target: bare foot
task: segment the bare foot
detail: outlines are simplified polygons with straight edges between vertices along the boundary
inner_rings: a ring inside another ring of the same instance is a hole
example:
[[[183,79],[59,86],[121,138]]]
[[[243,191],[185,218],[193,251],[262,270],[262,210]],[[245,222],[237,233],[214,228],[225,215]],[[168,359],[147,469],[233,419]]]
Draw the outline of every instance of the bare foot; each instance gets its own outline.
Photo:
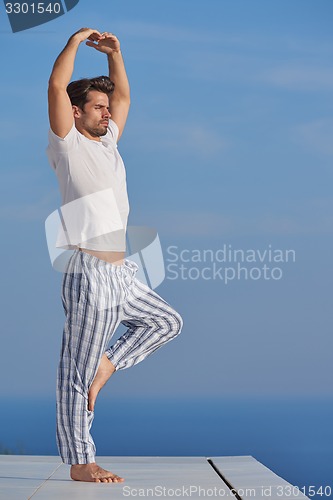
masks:
[[[77,481],[92,482],[114,483],[123,482],[124,479],[109,471],[105,470],[97,465],[96,463],[90,463],[88,464],[76,464],[71,466],[70,475],[72,479]]]
[[[100,364],[93,382],[89,390],[88,397],[88,411],[94,411],[95,402],[98,394],[100,390],[115,371],[115,367],[108,358],[105,353],[103,355]]]

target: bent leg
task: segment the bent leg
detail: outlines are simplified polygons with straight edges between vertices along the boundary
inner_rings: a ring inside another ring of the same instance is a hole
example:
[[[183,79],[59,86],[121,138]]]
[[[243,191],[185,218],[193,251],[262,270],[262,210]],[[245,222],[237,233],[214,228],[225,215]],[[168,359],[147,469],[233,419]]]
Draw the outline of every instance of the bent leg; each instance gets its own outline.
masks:
[[[113,364],[117,370],[128,368],[142,361],[160,347],[176,337],[180,333],[183,323],[181,316],[163,299],[155,292],[132,276],[132,277],[127,283],[127,293],[126,300],[123,307],[123,319],[121,323],[128,327],[127,331],[106,351],[106,355]]]

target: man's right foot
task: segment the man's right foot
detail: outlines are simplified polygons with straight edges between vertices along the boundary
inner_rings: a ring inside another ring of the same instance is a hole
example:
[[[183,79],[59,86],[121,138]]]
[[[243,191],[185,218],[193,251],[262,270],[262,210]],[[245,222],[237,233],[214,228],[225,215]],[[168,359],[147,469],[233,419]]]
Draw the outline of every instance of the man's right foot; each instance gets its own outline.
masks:
[[[72,479],[77,481],[92,482],[115,483],[123,482],[125,480],[117,475],[100,467],[95,463],[90,463],[88,464],[76,464],[71,466],[70,475]]]
[[[88,399],[88,411],[94,411],[95,402],[98,394],[100,390],[115,371],[115,367],[104,353],[101,359],[100,364],[93,382],[89,390]]]

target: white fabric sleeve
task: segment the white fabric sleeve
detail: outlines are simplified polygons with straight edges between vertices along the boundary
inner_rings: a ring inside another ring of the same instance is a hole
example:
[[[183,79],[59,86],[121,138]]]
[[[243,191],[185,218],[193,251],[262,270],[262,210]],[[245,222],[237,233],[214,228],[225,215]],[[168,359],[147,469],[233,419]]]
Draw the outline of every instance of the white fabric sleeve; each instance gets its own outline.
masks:
[[[55,150],[59,152],[65,152],[72,148],[76,144],[78,139],[77,136],[78,132],[73,121],[73,126],[66,136],[63,138],[57,136],[50,127],[48,135],[49,143],[50,147]]]
[[[116,123],[111,119],[109,121],[108,128],[109,132],[110,132],[114,142],[117,143],[119,134],[119,129]]]

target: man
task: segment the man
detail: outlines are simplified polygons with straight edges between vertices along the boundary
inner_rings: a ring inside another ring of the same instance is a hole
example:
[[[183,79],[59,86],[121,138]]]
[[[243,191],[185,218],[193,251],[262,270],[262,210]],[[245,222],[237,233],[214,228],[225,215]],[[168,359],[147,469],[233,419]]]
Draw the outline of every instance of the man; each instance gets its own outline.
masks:
[[[95,461],[95,447],[90,432],[98,392],[114,372],[134,365],[179,334],[182,327],[182,319],[176,311],[152,290],[136,279],[137,264],[125,258],[125,235],[129,208],[127,196],[125,170],[116,145],[124,129],[130,104],[130,92],[119,41],[115,35],[87,28],[83,28],[71,36],[55,63],[49,81],[48,95],[50,124],[48,153],[49,161],[57,176],[62,197],[62,229],[57,246],[74,250],[65,270],[62,286],[62,299],[66,317],[57,382],[57,443],[63,462],[71,465],[70,478],[81,481],[108,482],[123,482],[123,478],[98,466]],[[90,47],[107,55],[110,76],[79,80],[69,84],[72,76],[78,46],[84,41]],[[108,347],[112,335],[120,322],[129,328],[112,346]]]

